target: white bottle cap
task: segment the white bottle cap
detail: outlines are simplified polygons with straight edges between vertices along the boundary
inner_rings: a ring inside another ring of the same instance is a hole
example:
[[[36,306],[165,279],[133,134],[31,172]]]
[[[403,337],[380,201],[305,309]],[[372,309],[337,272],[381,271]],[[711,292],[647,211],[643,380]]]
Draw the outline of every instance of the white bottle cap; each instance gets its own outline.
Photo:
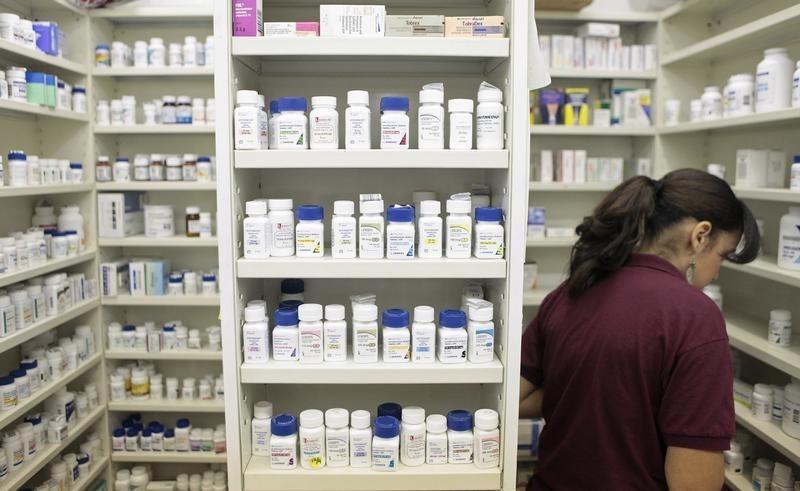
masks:
[[[444,95],[442,91],[438,90],[433,90],[430,89],[426,90],[421,90],[419,93],[419,103],[433,103],[442,104],[444,99]]]
[[[255,200],[253,201],[246,201],[246,215],[264,215],[268,213],[267,200]]]
[[[331,107],[335,108],[337,104],[337,98],[332,96],[312,96],[311,101],[312,107]]]
[[[731,441],[730,446],[730,450],[734,452],[741,452],[741,445],[736,441]]]
[[[353,319],[357,321],[365,322],[372,321],[376,321],[378,316],[378,309],[376,305],[368,304],[358,304],[353,306]]]
[[[266,401],[260,401],[255,403],[254,408],[254,416],[259,419],[271,418],[273,414],[273,403]]]
[[[237,90],[236,103],[239,104],[258,104],[258,92],[251,90]]]
[[[362,214],[379,214],[383,212],[383,200],[376,200],[372,201],[364,201],[360,203],[360,210]]]
[[[779,321],[791,321],[791,311],[787,310],[771,310],[770,313],[770,320]]]
[[[291,211],[293,208],[293,199],[268,199],[268,205],[269,209],[275,211]]]
[[[493,304],[485,300],[474,298],[468,298],[466,301],[469,313],[469,319],[471,320],[483,322],[488,322],[493,320]]]
[[[347,409],[341,408],[330,408],[325,413],[325,422],[326,426],[333,428],[343,428],[348,426],[349,417],[349,413]]]
[[[267,306],[266,301],[260,299],[256,299],[248,302],[246,306],[248,307],[257,306],[263,306],[264,309],[266,313],[266,310]]]
[[[371,416],[369,412],[365,410],[356,410],[351,413],[351,427],[358,429],[364,429],[370,427],[371,420]]]
[[[447,421],[445,415],[436,414],[432,414],[427,417],[426,422],[426,427],[428,432],[433,433],[444,433],[447,429]]]
[[[469,99],[450,99],[448,102],[448,111],[452,113],[453,112],[467,112],[472,113],[474,109],[474,104],[473,100]]]
[[[772,472],[774,466],[774,462],[769,459],[765,458],[758,458],[755,466],[762,470],[768,472]]]
[[[345,309],[344,305],[337,304],[325,305],[325,320],[335,321],[344,320],[345,318]]]
[[[314,409],[309,409],[301,412],[299,416],[300,420],[300,426],[307,428],[313,428],[318,427],[323,425],[324,421],[324,416],[321,410]]]
[[[771,396],[773,392],[772,389],[771,385],[763,383],[757,383],[754,387],[754,392],[755,394],[759,394],[767,396]]]
[[[423,323],[430,323],[434,322],[435,318],[435,312],[433,307],[429,306],[417,306],[414,310],[414,322]]]
[[[425,200],[420,202],[420,211],[422,214],[439,215],[441,211],[441,203],[436,200]]]
[[[497,428],[499,424],[499,416],[497,412],[491,409],[480,409],[474,412],[474,423],[475,427],[481,430],[492,430]]]
[[[484,86],[482,83],[480,89],[479,87],[477,98],[479,103],[482,102],[502,102],[503,94],[501,90],[497,87],[493,87]]]
[[[788,466],[779,462],[776,462],[774,467],[773,476],[774,485],[778,484],[785,489],[787,486],[792,488],[793,482],[792,468]]]
[[[347,102],[349,105],[356,104],[362,104],[369,105],[369,94],[367,91],[359,90],[351,90],[347,92]]]
[[[249,306],[245,308],[245,322],[260,322],[265,320],[266,316],[265,311],[265,307],[260,305],[254,306]]]
[[[424,408],[416,406],[402,407],[402,422],[408,424],[421,424],[425,422],[425,412]]]
[[[471,200],[454,200],[450,199],[452,200],[447,200],[446,209],[448,213],[452,213],[469,214],[471,211]],[[272,207],[271,203],[269,207]]]
[[[323,317],[323,309],[322,305],[318,304],[301,304],[298,308],[298,317],[300,321],[320,321]]]
[[[334,215],[348,215],[352,216],[354,213],[354,202],[347,200],[339,200],[334,202]]]
[[[200,209],[199,207],[191,206],[186,208],[186,214],[189,215],[196,215],[200,213]]]

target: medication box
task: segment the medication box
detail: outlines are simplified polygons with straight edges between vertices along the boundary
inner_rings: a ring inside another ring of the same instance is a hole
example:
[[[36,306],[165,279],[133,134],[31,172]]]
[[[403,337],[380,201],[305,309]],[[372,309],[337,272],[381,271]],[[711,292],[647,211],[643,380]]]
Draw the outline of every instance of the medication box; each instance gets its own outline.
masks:
[[[593,37],[616,38],[620,36],[620,25],[612,23],[588,22],[578,27],[577,32],[577,37]]]
[[[146,296],[145,260],[139,259],[132,259],[129,263],[129,288],[131,296]]]
[[[545,238],[546,220],[546,209],[543,207],[529,207],[528,216],[528,228],[527,235],[529,239],[541,239]]]
[[[36,45],[39,50],[47,54],[54,56],[61,56],[61,50],[60,42],[61,38],[61,33],[57,23],[53,22],[39,21],[33,23],[33,28],[36,34]]]
[[[385,6],[375,5],[320,5],[320,35],[326,37],[383,37],[385,33],[386,12]]]
[[[388,15],[386,18],[386,35],[393,37],[443,37],[445,30],[445,17],[442,15],[423,15],[419,16],[403,15]]]
[[[145,262],[145,269],[146,283],[145,288],[148,295],[165,295],[167,292],[167,287],[170,268],[170,262],[162,259],[153,259]]]
[[[264,37],[316,37],[320,35],[320,24],[317,22],[264,22]]]
[[[232,30],[235,37],[251,37],[263,35],[263,21],[262,0],[234,0],[232,6],[233,26]]]
[[[129,274],[128,261],[125,259],[121,259],[100,264],[100,272],[101,295],[105,297],[114,297],[121,293],[129,292]]]
[[[125,193],[104,193],[98,194],[98,209],[99,237],[120,238],[144,233],[144,214],[142,209],[143,193],[137,192],[127,192]]]
[[[474,37],[497,38],[503,38],[505,35],[504,16],[478,16],[474,17],[445,17],[445,37]]]

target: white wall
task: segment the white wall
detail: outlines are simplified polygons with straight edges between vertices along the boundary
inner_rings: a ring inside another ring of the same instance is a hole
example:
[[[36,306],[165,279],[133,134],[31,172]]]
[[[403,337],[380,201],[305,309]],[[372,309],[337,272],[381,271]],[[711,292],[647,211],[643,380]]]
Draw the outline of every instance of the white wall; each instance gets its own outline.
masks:
[[[604,10],[616,12],[633,11],[644,11],[661,10],[669,6],[678,2],[680,0],[594,0],[592,4],[585,8],[584,11],[589,11]]]

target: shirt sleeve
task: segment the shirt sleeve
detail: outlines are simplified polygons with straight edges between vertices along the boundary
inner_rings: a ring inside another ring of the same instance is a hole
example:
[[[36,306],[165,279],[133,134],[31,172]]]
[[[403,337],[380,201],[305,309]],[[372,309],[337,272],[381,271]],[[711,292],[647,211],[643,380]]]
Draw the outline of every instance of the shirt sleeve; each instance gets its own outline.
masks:
[[[667,379],[658,417],[660,429],[667,446],[671,446],[710,451],[721,451],[728,450],[730,442],[735,433],[735,418],[732,393],[733,376],[729,345],[725,338],[703,344],[679,354]]]
[[[533,384],[537,389],[543,387],[543,376],[542,363],[544,348],[544,341],[541,334],[541,321],[542,313],[544,309],[540,308],[536,316],[527,328],[522,337],[521,352],[521,376]]]

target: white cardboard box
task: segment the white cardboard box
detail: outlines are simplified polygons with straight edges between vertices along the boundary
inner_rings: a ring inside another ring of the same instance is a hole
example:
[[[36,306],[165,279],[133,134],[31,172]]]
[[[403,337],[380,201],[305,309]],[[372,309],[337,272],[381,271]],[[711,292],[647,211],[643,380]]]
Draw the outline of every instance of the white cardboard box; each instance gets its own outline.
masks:
[[[578,27],[577,32],[577,36],[582,37],[603,37],[610,38],[619,37],[621,31],[620,24],[595,22],[588,22]]]
[[[99,237],[114,238],[121,238],[144,233],[144,215],[142,209],[142,201],[143,193],[132,192],[128,193],[98,193],[98,231]]]
[[[769,151],[765,150],[751,149],[739,149],[736,153],[736,177],[735,182],[737,187],[754,188],[761,188],[767,186],[767,174]]]
[[[379,5],[320,5],[320,37],[384,37],[386,11],[385,6]]]

